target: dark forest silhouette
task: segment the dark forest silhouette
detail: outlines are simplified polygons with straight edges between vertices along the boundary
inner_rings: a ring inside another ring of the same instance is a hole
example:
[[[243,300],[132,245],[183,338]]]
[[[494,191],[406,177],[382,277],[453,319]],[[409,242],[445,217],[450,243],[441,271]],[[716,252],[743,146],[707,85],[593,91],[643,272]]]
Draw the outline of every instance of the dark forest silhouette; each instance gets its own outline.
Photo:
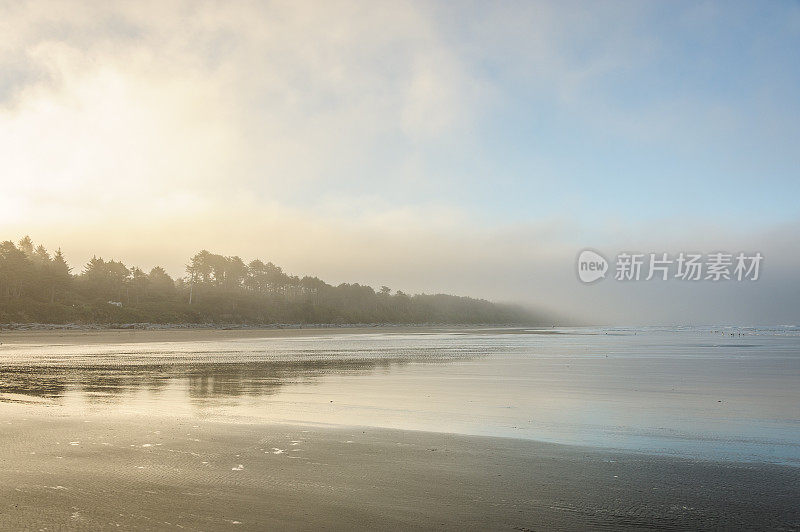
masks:
[[[74,323],[93,324],[160,323],[319,324],[369,323],[532,324],[537,321],[533,314],[517,306],[497,304],[478,299],[440,294],[432,295],[408,295],[400,291],[393,294],[385,285],[377,291],[368,286],[357,284],[330,285],[316,277],[287,275],[279,266],[256,259],[246,264],[239,256],[223,256],[203,250],[192,257],[186,267],[186,276],[173,280],[162,267],[157,266],[146,272],[135,266],[130,267],[118,261],[92,258],[77,275],[73,273],[60,249],[52,254],[41,245],[37,246],[27,236],[15,244],[9,240],[0,244],[0,323]]]

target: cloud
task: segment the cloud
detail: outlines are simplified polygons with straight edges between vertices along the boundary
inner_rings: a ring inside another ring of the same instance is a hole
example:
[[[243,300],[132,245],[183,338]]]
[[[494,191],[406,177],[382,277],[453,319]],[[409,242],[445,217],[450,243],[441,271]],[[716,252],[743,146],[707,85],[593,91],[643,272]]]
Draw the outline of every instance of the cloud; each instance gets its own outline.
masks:
[[[1,116],[6,184],[27,180],[57,191],[65,205],[74,205],[79,198],[62,196],[72,190],[74,196],[101,195],[103,203],[118,211],[120,201],[161,195],[167,189],[181,189],[181,195],[212,195],[238,188],[267,196],[294,196],[325,185],[326,180],[369,182],[358,170],[370,152],[384,152],[393,144],[410,146],[445,135],[467,124],[476,105],[468,89],[472,84],[456,58],[439,38],[424,13],[414,5],[374,7],[362,4],[330,3],[325,4],[188,2],[184,3],[134,3],[72,8],[72,4],[13,6],[6,14],[1,62],[24,66],[6,78]],[[24,187],[16,192],[29,200],[32,191]],[[405,154],[393,149],[397,161]]]
[[[781,239],[800,233],[791,218],[771,219],[766,209],[752,220],[753,232],[736,235],[712,210],[736,204],[728,194],[716,200],[727,181],[712,171],[730,168],[732,174],[756,160],[775,170],[789,166],[796,133],[795,106],[781,107],[766,96],[751,99],[764,104],[743,111],[735,94],[724,100],[697,85],[704,62],[717,57],[710,46],[686,55],[674,37],[702,23],[702,10],[682,9],[672,18],[647,5],[514,3],[461,6],[416,2],[63,2],[5,3],[0,10],[0,220],[7,238],[27,234],[51,248],[61,245],[76,267],[95,253],[146,266],[162,263],[179,276],[187,257],[200,248],[272,260],[299,274],[316,274],[333,282],[358,281],[410,290],[441,291],[528,302],[601,321],[714,317],[712,310],[725,307],[722,318],[796,317],[795,308],[780,295],[797,284],[789,272],[796,262],[788,244],[772,246],[769,258],[781,268],[747,312],[728,304],[733,292],[708,289],[707,305],[688,305],[693,293],[645,287],[586,289],[574,279],[574,254],[586,245],[616,251],[633,246],[649,251],[718,247],[751,249],[782,221]],[[753,138],[739,134],[752,125],[781,138],[762,146],[754,158],[744,149]],[[776,94],[791,94],[792,83],[764,70]],[[763,187],[744,194],[770,204],[775,194]],[[676,211],[691,200],[705,211],[679,218]],[[680,158],[682,173],[658,164],[671,158]],[[768,292],[782,302],[769,311]],[[672,179],[669,190],[653,177]],[[652,24],[661,15],[670,24]]]

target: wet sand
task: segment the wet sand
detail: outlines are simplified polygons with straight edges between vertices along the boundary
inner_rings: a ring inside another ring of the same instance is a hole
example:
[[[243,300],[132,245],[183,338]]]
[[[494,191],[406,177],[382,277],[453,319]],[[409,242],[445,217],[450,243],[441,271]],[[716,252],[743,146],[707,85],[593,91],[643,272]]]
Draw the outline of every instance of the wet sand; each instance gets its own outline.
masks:
[[[85,419],[31,416],[21,409],[17,414],[0,417],[0,525],[4,529],[243,529],[459,529],[552,530],[642,528],[692,529],[711,528],[797,529],[800,525],[800,468],[776,465],[704,462],[500,438],[473,437],[386,429],[263,424],[247,425],[152,417]]]
[[[645,332],[637,335],[525,334],[523,329],[351,327],[346,328],[29,331],[0,331],[0,459],[0,529],[186,529],[195,530],[334,529],[566,530],[585,529],[800,529],[800,474],[796,417],[798,361],[798,338],[769,335],[722,342],[705,334]],[[582,446],[533,441],[548,439]]]

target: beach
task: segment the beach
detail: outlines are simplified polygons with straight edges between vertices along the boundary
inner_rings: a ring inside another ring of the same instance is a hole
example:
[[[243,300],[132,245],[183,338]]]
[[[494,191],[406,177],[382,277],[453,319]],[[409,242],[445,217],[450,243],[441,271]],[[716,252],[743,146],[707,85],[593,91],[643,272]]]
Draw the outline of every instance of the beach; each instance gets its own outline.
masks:
[[[133,326],[125,329],[85,327],[78,326],[74,328],[34,328],[26,330],[10,329],[0,331],[0,343],[13,344],[60,344],[77,345],[115,343],[186,342],[257,338],[287,338],[317,335],[370,334],[385,332],[394,333],[419,333],[461,330],[474,330],[470,327],[460,326],[332,326],[236,327],[225,328],[211,327],[151,326],[138,328]]]
[[[693,461],[516,440],[366,428],[338,428],[295,425],[235,425],[178,420],[90,420],[5,418],[0,436],[0,518],[3,529],[243,529],[348,530],[352,529],[551,530],[642,528],[694,529],[725,528],[794,529],[800,524],[797,502],[800,468]]]
[[[799,341],[792,331],[749,331],[745,337],[714,330],[616,329],[377,328],[314,330],[19,331],[0,335],[0,529],[68,529],[313,530],[389,529],[516,530],[749,528],[790,530],[800,528],[800,439],[796,417]]]

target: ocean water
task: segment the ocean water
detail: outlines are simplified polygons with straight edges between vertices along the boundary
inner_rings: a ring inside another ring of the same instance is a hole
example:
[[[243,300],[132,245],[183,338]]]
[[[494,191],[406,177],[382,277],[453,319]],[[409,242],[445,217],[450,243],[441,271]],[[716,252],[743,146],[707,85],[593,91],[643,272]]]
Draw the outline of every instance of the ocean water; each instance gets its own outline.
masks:
[[[507,437],[666,454],[703,459],[782,463],[800,466],[800,329],[793,327],[755,328],[676,328],[460,329],[422,330],[418,333],[328,334],[311,331],[304,337],[181,342],[81,345],[0,345],[0,415],[65,416],[84,418],[123,416],[145,420],[152,416],[201,419],[234,423],[283,422],[381,427]]]

